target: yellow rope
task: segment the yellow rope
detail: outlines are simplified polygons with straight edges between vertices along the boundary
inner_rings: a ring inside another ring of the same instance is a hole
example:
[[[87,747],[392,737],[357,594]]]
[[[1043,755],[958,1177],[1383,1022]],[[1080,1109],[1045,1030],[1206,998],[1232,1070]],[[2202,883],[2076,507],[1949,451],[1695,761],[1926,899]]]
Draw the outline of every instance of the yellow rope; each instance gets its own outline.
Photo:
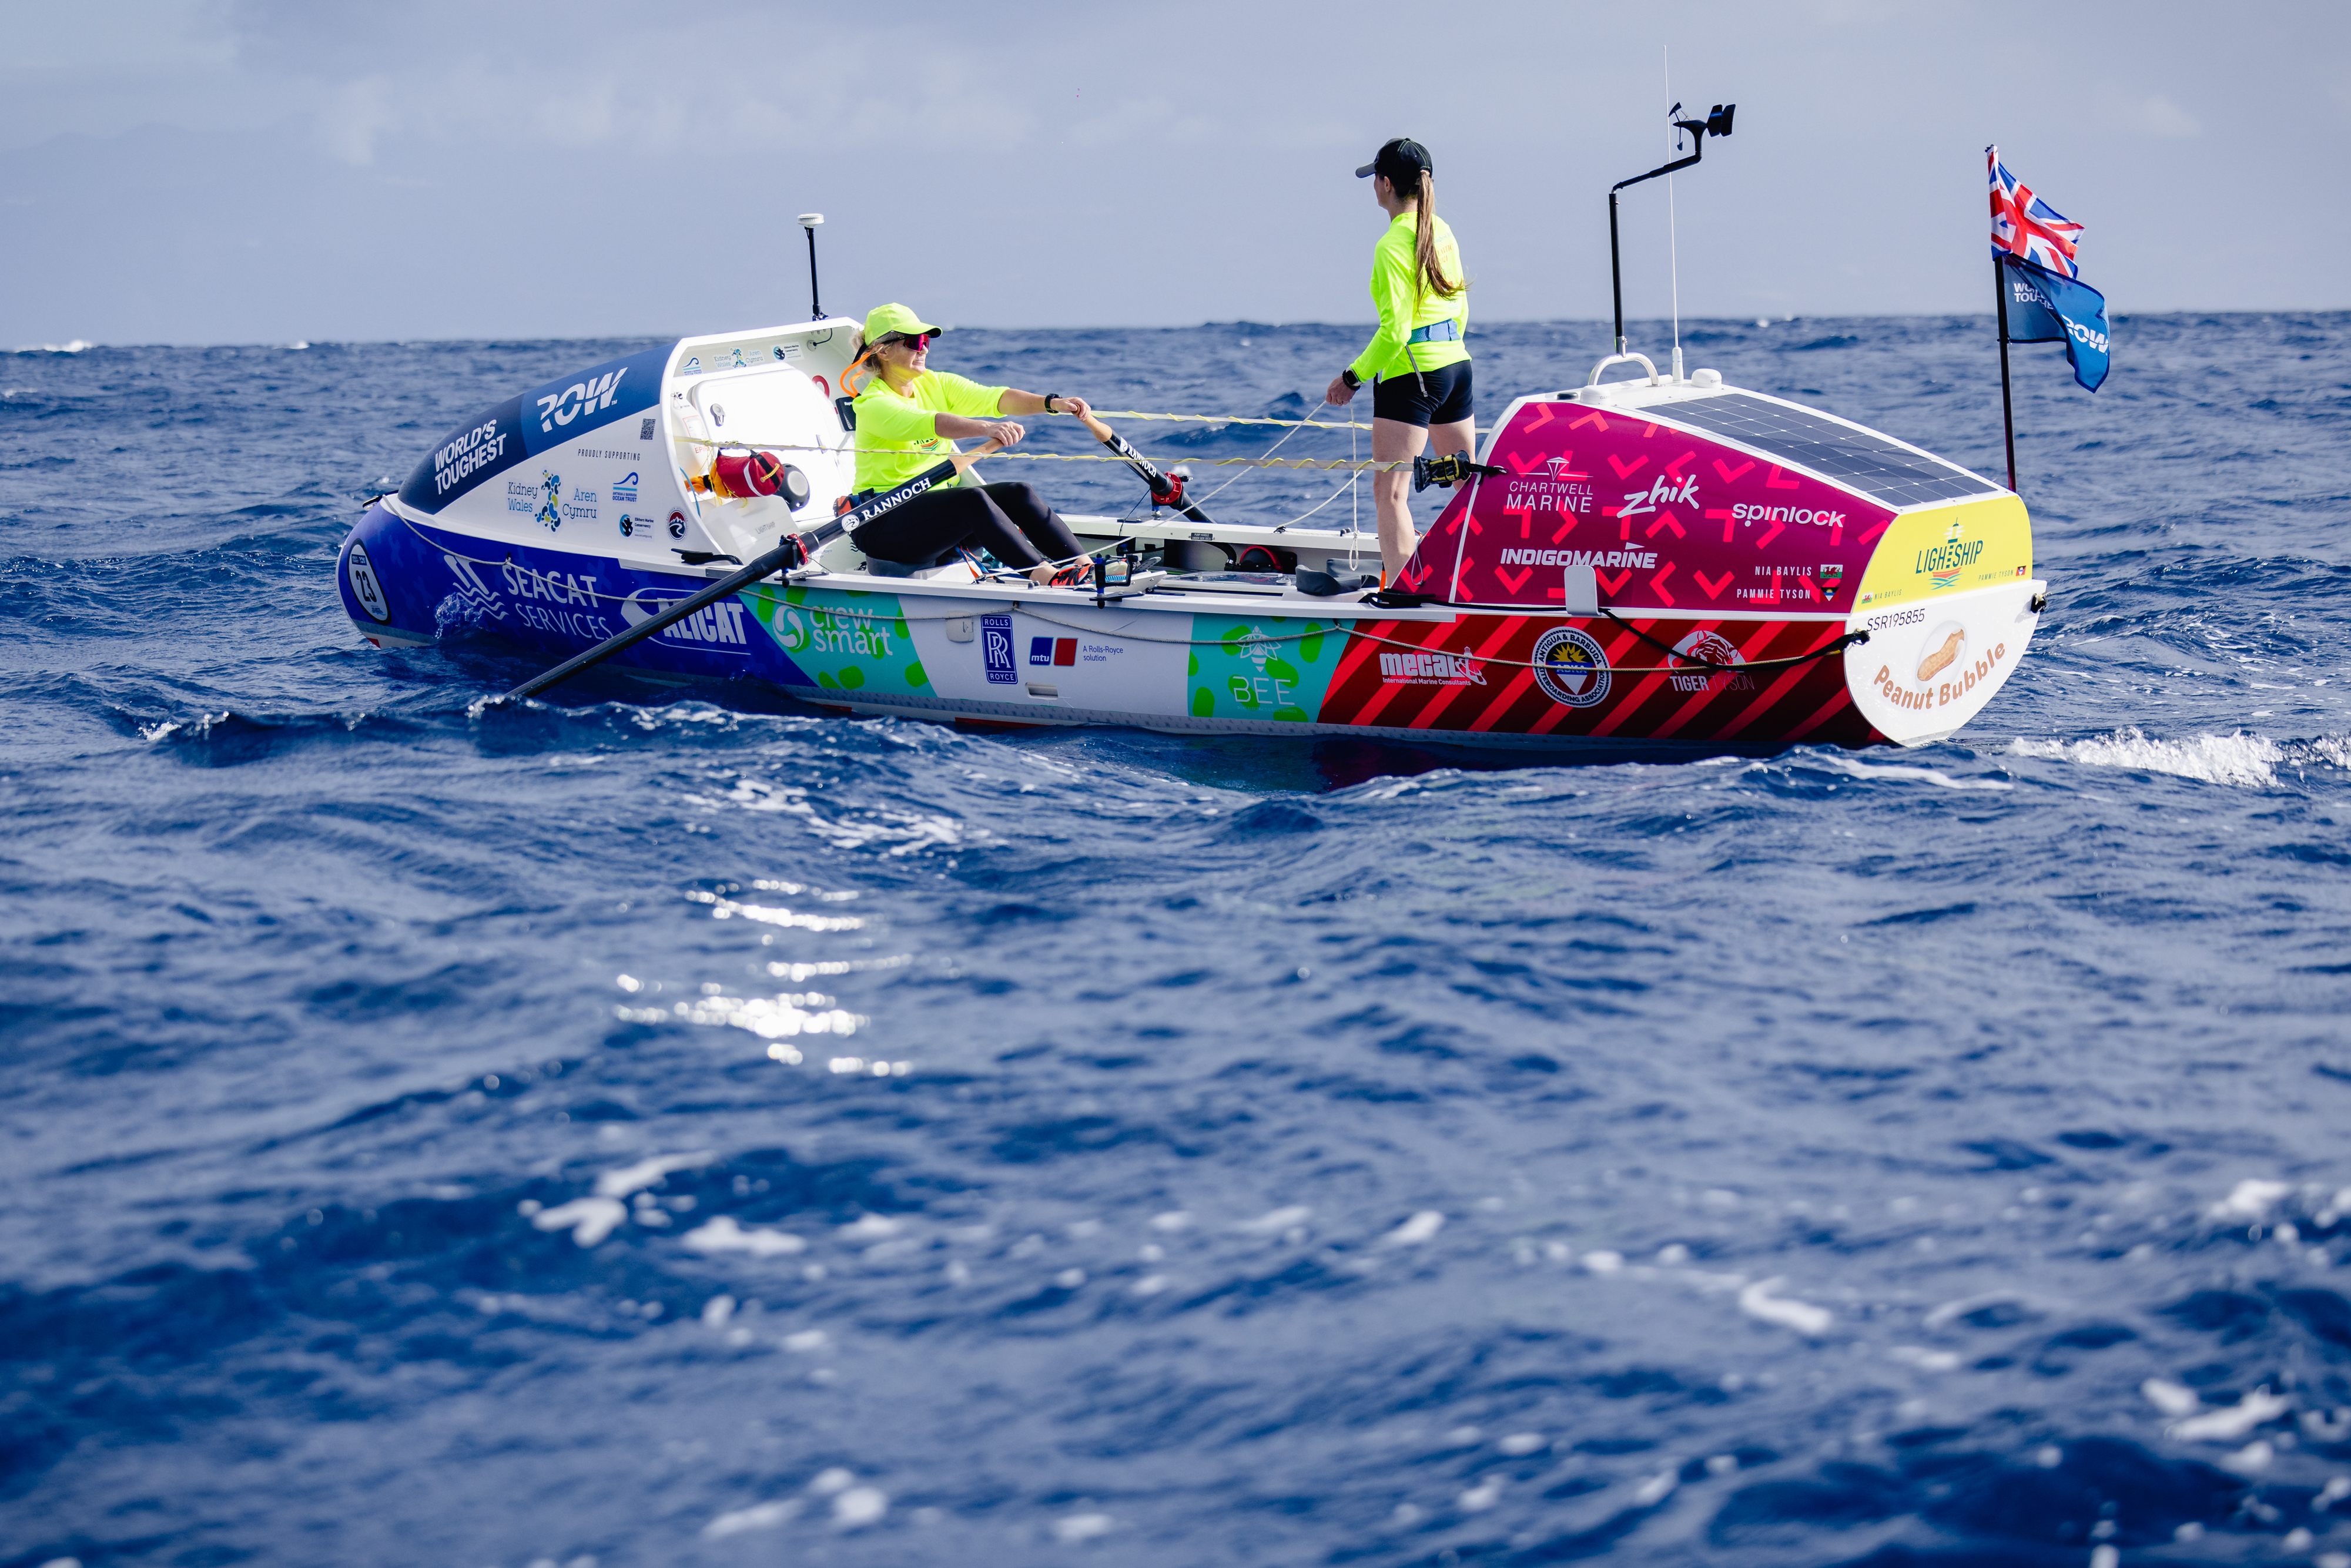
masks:
[[[1170,422],[1179,422],[1328,429],[1369,430],[1371,424],[1355,422],[1322,422],[1311,420],[1290,421],[1266,417],[1248,417],[1095,410],[1097,418]]]
[[[1409,468],[1413,460],[1338,460],[1248,458],[1205,459],[1186,457],[1179,461],[1203,467],[1234,466],[1339,471],[1391,471]],[[910,455],[904,449],[867,449],[827,446],[818,444],[786,444],[737,439],[723,441],[681,436],[680,441],[716,448],[737,447],[764,451],[807,451],[849,455],[866,454],[904,457]],[[1126,464],[1127,458],[1105,454],[1054,454],[999,450],[992,453],[970,455],[977,460],[1004,459]]]

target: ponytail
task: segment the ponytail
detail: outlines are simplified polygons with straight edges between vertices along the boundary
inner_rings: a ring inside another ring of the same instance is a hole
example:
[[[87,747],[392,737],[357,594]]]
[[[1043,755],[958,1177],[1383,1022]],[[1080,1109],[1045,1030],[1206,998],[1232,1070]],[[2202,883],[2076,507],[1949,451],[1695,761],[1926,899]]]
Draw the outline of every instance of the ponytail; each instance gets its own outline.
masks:
[[[1416,224],[1416,283],[1420,292],[1448,299],[1460,295],[1467,284],[1446,274],[1438,256],[1434,230],[1436,219],[1433,175],[1425,168],[1420,172],[1419,189],[1416,197],[1418,213]]]

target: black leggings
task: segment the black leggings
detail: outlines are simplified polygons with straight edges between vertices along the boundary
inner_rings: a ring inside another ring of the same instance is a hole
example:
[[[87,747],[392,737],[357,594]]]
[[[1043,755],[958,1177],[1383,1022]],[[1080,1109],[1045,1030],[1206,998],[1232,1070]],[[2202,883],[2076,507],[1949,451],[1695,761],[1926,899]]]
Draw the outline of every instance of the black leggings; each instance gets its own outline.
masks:
[[[976,486],[952,486],[930,490],[856,530],[852,540],[868,557],[905,565],[935,565],[960,548],[983,549],[1008,566],[1029,569],[1048,559],[1065,560],[1081,553],[1082,548],[1064,523],[1030,484],[1011,482]]]

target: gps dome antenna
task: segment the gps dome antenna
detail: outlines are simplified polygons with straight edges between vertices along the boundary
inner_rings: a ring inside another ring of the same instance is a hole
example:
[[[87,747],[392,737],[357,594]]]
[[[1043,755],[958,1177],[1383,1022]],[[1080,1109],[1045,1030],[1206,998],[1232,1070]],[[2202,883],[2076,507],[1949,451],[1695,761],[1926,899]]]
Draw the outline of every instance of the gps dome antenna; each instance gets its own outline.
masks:
[[[1619,211],[1618,193],[1622,189],[1699,163],[1706,136],[1728,137],[1731,132],[1736,105],[1716,104],[1705,120],[1674,120],[1676,129],[1690,132],[1696,140],[1690,155],[1620,182],[1608,192],[1615,353],[1623,354],[1626,350],[1622,298],[1621,264],[1619,254]]]
[[[819,298],[815,228],[825,221],[820,212],[799,214],[798,221],[806,231],[808,241],[811,294],[812,319],[820,320],[824,319]]]

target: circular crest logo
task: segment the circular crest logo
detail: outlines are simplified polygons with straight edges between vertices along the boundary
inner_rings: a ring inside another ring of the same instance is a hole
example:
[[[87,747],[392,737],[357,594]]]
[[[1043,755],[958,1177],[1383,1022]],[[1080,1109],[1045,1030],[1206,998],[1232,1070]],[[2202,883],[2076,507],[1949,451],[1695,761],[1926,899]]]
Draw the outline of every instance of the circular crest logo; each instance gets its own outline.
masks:
[[[686,531],[686,519],[684,512],[680,510],[673,510],[669,515],[667,520],[667,530],[673,538],[683,538]]]
[[[1603,650],[1593,639],[1580,630],[1561,626],[1545,632],[1534,645],[1532,663],[1537,682],[1557,704],[1577,708],[1591,707],[1606,698],[1611,687],[1611,674]]]

